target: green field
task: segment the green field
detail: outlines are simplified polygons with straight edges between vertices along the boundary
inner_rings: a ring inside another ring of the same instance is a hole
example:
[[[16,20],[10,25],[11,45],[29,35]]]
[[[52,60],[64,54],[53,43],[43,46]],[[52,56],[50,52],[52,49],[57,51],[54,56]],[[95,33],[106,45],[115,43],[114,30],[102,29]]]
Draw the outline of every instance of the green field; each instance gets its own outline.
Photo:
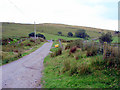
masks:
[[[63,35],[66,36],[67,36],[68,31],[69,32],[73,32],[71,33],[75,34],[76,30],[81,29],[85,29],[88,34],[88,36],[89,34],[91,38],[93,38],[97,37],[101,35],[101,33],[112,32],[113,34],[113,31],[111,30],[100,29],[88,27],[78,26],[67,25],[61,24],[36,24],[36,31],[42,33],[46,33],[50,34],[57,35],[57,34],[59,31],[62,32]],[[27,24],[11,23],[3,23],[2,26],[2,32],[3,38],[14,37],[28,37],[28,34],[32,32],[34,32],[34,25],[32,24]]]
[[[72,40],[81,39],[79,38],[71,37],[61,36],[50,34],[46,33],[42,33],[44,36],[45,34],[46,39],[49,40],[53,39],[54,40],[62,39],[67,40]]]
[[[113,39],[112,43],[120,43],[120,37],[116,36],[114,36]]]

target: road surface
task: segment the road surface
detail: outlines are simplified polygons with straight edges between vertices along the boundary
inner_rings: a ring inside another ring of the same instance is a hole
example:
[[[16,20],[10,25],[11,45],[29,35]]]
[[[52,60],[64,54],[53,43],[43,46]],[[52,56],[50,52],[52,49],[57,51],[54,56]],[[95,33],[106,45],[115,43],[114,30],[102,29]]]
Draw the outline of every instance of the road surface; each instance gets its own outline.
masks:
[[[52,45],[52,41],[45,43],[44,45],[35,51],[28,55],[23,57],[20,59],[18,59],[18,60],[8,64],[4,65],[1,67],[0,66],[0,70],[2,68],[2,88],[39,88],[41,87],[40,82],[41,76],[42,78],[43,62],[44,58],[48,55],[50,51],[49,51]]]

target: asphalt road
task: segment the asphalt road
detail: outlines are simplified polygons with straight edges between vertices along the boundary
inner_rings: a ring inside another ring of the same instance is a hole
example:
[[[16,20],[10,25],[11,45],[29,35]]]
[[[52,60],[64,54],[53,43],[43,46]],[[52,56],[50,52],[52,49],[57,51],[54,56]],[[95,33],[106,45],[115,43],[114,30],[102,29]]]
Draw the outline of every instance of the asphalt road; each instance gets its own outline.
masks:
[[[41,80],[43,67],[43,62],[45,57],[49,54],[50,50],[51,47],[53,42],[51,41],[48,42],[50,43],[46,43],[41,47],[35,51],[28,55],[23,57],[20,59],[18,59],[18,60],[8,64],[1,66],[0,69],[2,68],[2,88],[41,88],[40,80]]]

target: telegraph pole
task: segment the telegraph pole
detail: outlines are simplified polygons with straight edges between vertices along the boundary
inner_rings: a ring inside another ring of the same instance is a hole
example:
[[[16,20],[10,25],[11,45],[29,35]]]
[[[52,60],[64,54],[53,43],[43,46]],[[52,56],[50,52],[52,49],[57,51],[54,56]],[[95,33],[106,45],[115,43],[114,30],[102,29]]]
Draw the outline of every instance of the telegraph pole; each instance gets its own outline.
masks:
[[[34,38],[36,41],[36,25],[34,20],[34,34],[35,32]]]

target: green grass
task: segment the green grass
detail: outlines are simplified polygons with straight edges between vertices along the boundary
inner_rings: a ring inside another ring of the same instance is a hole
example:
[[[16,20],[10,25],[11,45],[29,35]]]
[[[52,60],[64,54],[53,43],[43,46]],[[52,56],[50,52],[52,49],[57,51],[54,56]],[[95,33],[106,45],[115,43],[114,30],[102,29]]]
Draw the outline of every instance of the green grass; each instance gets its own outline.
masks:
[[[50,34],[46,33],[42,33],[46,38],[48,40],[52,40],[50,39],[56,40],[61,39],[68,40],[72,40],[81,39],[79,38],[71,37],[61,36]]]
[[[40,42],[42,43],[33,47],[33,48],[26,52],[22,54],[22,57],[27,55],[31,53],[32,52],[33,52],[42,46],[45,42]]]
[[[113,43],[120,43],[120,37],[116,36],[114,37],[113,38],[112,44]]]
[[[85,29],[86,31],[92,38],[97,37],[101,35],[102,34],[98,32],[104,32],[104,33],[108,32],[112,32],[113,34],[113,31],[104,29],[100,29],[88,27],[78,26],[67,25],[61,24],[37,24],[36,26],[37,32],[46,33],[52,34],[54,35],[58,35],[56,34],[60,31],[62,32],[64,36],[67,36],[68,31],[69,32],[73,32],[71,33],[75,34],[76,30],[81,29]],[[2,26],[3,30],[2,32],[3,38],[8,38],[12,37],[10,38],[17,37],[27,37],[29,33],[34,32],[34,25],[32,24],[28,24],[12,23],[3,23]]]
[[[89,57],[86,56],[86,52],[78,49],[75,53],[70,56],[69,55],[69,50],[67,50],[63,51],[62,55],[61,55],[54,57],[51,58],[50,55],[47,56],[44,61],[44,65],[45,67],[43,72],[44,72],[42,80],[43,88],[118,88],[118,82],[119,72],[114,69],[108,68],[103,66],[105,65],[101,63],[105,62],[103,61],[103,57],[104,56],[100,55]],[[83,73],[75,73],[71,74],[71,72],[74,72],[76,67],[80,67],[83,63],[83,66],[80,68],[84,67],[84,65],[91,69],[91,73],[88,74],[83,71],[81,72]],[[79,55],[79,59],[77,60],[74,58]],[[66,67],[68,70],[69,71],[63,72],[65,69]],[[52,51],[54,52],[55,51],[52,47]],[[55,41],[54,45],[56,43]],[[69,65],[70,63],[70,67]]]

